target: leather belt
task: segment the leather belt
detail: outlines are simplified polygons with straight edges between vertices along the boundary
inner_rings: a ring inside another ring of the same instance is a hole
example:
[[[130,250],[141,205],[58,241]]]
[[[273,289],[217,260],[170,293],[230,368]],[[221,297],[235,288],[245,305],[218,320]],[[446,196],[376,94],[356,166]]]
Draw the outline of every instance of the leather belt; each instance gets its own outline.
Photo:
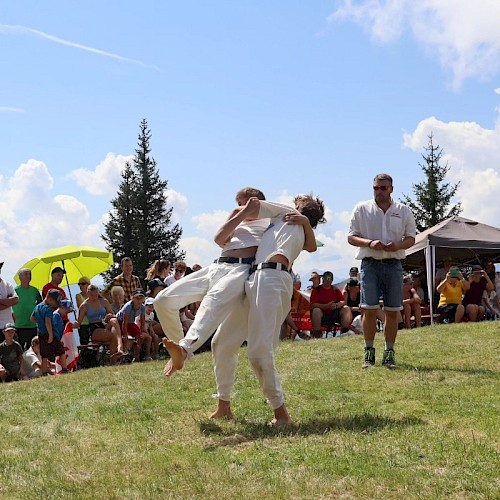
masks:
[[[241,258],[231,257],[218,257],[220,258],[214,260],[214,263],[218,263],[237,264],[251,264],[255,261],[254,257]]]
[[[386,264],[390,264],[401,261],[400,260],[400,259],[393,258],[383,259],[376,259],[372,257],[366,257],[362,259],[364,260],[371,261],[375,261],[380,262]]]
[[[258,270],[265,269],[274,269],[289,272],[288,268],[284,264],[275,262],[266,262],[251,266],[250,274]]]

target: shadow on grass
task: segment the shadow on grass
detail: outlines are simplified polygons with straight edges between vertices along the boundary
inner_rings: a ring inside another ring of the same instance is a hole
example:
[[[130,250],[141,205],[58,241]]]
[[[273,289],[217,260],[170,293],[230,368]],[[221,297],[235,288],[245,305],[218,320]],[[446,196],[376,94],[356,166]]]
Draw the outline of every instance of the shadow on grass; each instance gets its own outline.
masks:
[[[392,428],[412,426],[424,423],[421,419],[411,417],[398,419],[365,413],[366,414],[326,419],[320,419],[294,423],[293,424],[276,427],[271,427],[267,424],[250,423],[244,420],[235,420],[234,424],[240,429],[222,427],[215,421],[200,421],[200,430],[205,435],[218,436],[222,438],[219,442],[209,445],[204,449],[208,450],[224,446],[231,446],[256,440],[287,436],[305,436],[317,434],[321,435],[335,430],[348,431],[363,434],[372,433],[384,428]]]
[[[444,366],[445,365],[437,366],[424,366],[420,365],[418,366],[402,363],[400,363],[398,368],[410,370],[418,372],[433,372],[446,371],[469,374],[472,375],[484,375],[493,376],[497,374],[495,370],[479,368],[454,367]]]

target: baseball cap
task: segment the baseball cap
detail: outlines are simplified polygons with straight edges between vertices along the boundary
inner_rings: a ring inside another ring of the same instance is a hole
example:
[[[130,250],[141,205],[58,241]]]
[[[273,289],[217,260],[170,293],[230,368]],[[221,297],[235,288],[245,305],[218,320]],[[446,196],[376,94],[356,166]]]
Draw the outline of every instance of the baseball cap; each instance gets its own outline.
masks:
[[[359,271],[358,267],[351,267],[349,271],[351,273],[359,273]]]
[[[154,299],[151,297],[147,297],[145,301],[145,305],[153,305],[154,303]]]
[[[3,331],[10,330],[15,330],[16,332],[16,328],[14,324],[14,323],[7,323],[3,329]]]
[[[52,268],[51,274],[52,274],[59,272],[63,272],[61,273],[66,274],[66,271],[62,268],[58,266],[53,269]]]
[[[70,299],[62,299],[61,302],[60,307],[64,307],[66,309],[70,312],[74,311],[73,310],[73,305]]]
[[[472,265],[472,271],[474,272],[481,271],[483,270],[482,266],[478,265]]]
[[[159,287],[165,288],[167,286],[160,278],[156,278],[148,282],[148,289],[151,291],[155,290],[158,286]]]
[[[143,296],[144,298],[145,294],[144,291],[142,289],[138,289],[133,292],[133,297]]]
[[[58,307],[61,306],[61,300],[62,296],[60,292],[56,289],[51,289],[47,292],[47,296],[54,300],[56,303]]]

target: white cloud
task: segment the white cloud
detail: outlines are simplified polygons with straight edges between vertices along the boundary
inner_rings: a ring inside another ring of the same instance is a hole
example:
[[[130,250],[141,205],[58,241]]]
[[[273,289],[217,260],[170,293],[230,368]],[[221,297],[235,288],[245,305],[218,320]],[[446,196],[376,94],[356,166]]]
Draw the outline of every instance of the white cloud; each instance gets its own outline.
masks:
[[[188,210],[188,200],[186,196],[172,189],[167,189],[165,193],[167,200],[167,208],[173,208],[171,220],[172,225],[179,223]]]
[[[10,178],[0,178],[0,245],[0,254],[5,263],[2,275],[9,281],[24,263],[49,249],[70,244],[82,244],[100,247],[104,246],[100,237],[102,230],[101,221],[89,221],[89,209],[82,201],[65,194],[54,193],[54,182],[45,162],[32,159],[19,166]]]
[[[369,31],[375,40],[384,43],[392,42],[409,30],[417,42],[426,48],[432,54],[436,53],[443,67],[451,71],[453,75],[453,87],[459,88],[464,79],[471,78],[487,79],[496,74],[500,67],[500,31],[498,27],[500,20],[500,3],[496,0],[477,0],[473,2],[450,0],[365,0],[356,2],[352,0],[343,0],[341,7],[327,18],[330,23],[349,20],[359,24]]]
[[[500,88],[496,88],[495,90],[494,88],[494,92],[497,94],[500,94]]]
[[[86,190],[89,194],[98,195],[115,196],[121,181],[121,174],[127,162],[133,161],[133,156],[116,155],[112,153],[108,153],[103,161],[93,170],[83,168],[77,169],[69,173],[67,177],[74,180],[80,186]]]
[[[203,268],[207,266],[220,255],[220,249],[214,242],[204,238],[198,237],[182,237],[180,243],[180,248],[186,252],[186,261],[189,266],[191,266],[196,263],[200,264]]]
[[[423,152],[423,147],[428,144],[428,136],[432,131],[434,145],[442,147],[444,154],[442,160],[443,165],[448,161],[450,168],[448,179],[451,183],[461,182],[457,194],[462,203],[464,217],[495,226],[499,227],[498,214],[500,210],[500,203],[498,193],[500,193],[500,126],[498,122],[494,129],[486,129],[474,122],[444,122],[433,117],[421,121],[413,132],[404,134],[404,145],[413,151]]]

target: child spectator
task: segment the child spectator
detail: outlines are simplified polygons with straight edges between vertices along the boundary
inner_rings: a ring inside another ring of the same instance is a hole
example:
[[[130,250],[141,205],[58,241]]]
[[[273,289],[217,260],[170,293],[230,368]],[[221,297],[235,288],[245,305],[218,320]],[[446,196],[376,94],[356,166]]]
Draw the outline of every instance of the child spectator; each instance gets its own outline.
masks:
[[[146,331],[150,336],[152,340],[151,347],[151,359],[158,359],[158,354],[159,348],[160,338],[155,332],[154,328],[157,321],[155,321],[154,306],[154,301],[153,297],[148,297],[145,301],[145,327]],[[136,322],[138,319],[136,317]],[[148,360],[147,358],[144,360]]]
[[[23,351],[21,345],[14,340],[16,329],[13,323],[7,323],[3,329],[5,340],[0,345],[0,379],[5,382],[18,380],[25,375],[22,370],[22,357]]]
[[[28,350],[23,353],[23,358],[22,365],[25,379],[36,378],[40,377],[42,375],[41,364],[42,359],[40,355],[40,349],[38,336],[35,336],[31,341],[31,346]]]
[[[42,360],[42,364],[41,368],[43,376],[50,374],[49,360],[53,362],[56,356],[60,356],[65,352],[61,342],[55,342],[53,326],[53,310],[58,309],[61,305],[61,293],[56,289],[50,289],[42,302],[36,306],[32,314],[32,321],[37,323],[39,335],[40,353]]]
[[[139,361],[142,347],[145,343],[146,358],[150,358],[151,354],[151,338],[145,329],[145,305],[144,307],[145,293],[141,290],[136,290],[133,294],[132,299],[124,305],[117,315],[123,335],[127,335],[135,338],[134,351],[134,357],[132,361]],[[139,325],[135,322],[138,317]]]
[[[63,318],[73,311],[73,306],[70,300],[64,299],[57,310],[53,314],[52,322],[53,328],[53,344],[61,343],[57,348],[59,354],[55,354],[59,357],[59,364],[61,365],[63,374],[68,372],[67,365],[67,358],[65,349],[62,340],[64,332],[65,323]],[[63,353],[60,353],[61,349]]]

